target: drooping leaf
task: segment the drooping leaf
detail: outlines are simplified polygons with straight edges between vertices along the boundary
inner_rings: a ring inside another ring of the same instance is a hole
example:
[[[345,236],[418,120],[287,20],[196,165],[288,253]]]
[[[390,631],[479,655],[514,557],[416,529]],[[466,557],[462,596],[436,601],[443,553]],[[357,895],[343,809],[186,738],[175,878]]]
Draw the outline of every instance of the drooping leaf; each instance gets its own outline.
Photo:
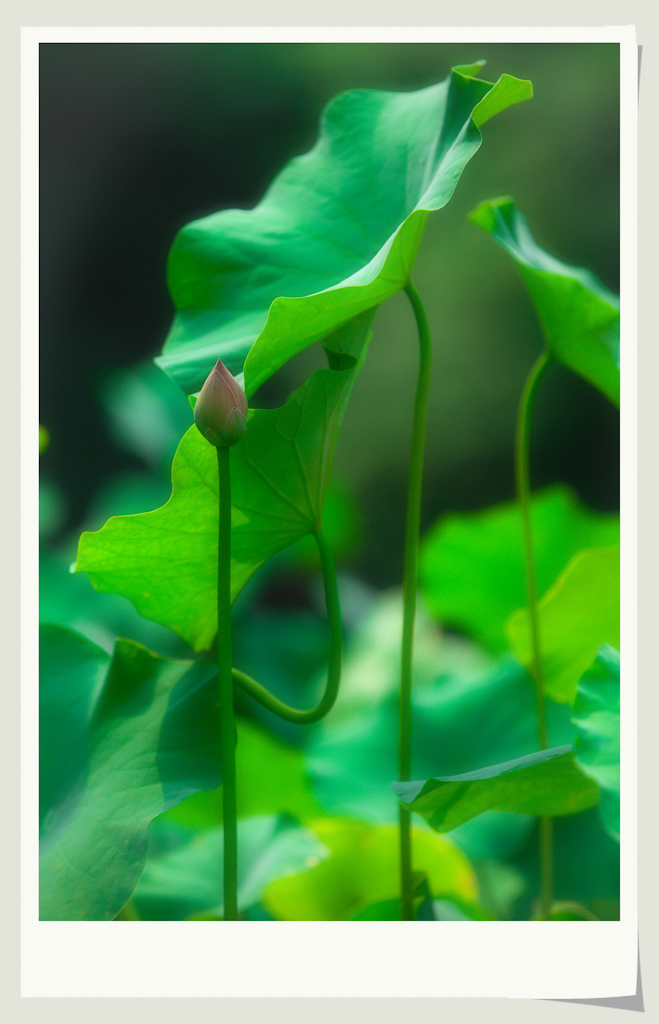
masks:
[[[132,602],[141,615],[175,631],[197,650],[209,649],[217,632],[217,570],[218,476],[216,451],[193,425],[183,437],[172,465],[172,497],[162,508],[143,514],[111,518],[99,532],[81,536],[75,572],[86,572],[97,590],[120,594]],[[352,366],[343,370],[317,370],[281,409],[250,410],[245,437],[231,449],[232,499],[232,544],[231,589],[233,599],[259,567],[273,555],[312,531],[320,521],[342,415],[370,329],[372,314],[368,313],[343,329],[336,344],[342,346]]]
[[[579,680],[576,699],[573,710],[573,719],[577,727],[577,734],[574,747],[576,760],[583,772],[595,779],[601,790],[599,809],[605,828],[614,839],[620,839],[620,653],[606,644],[600,650],[594,663]]]
[[[450,199],[464,168],[482,142],[479,127],[502,109],[532,96],[532,85],[503,74],[495,85],[476,78],[483,62],[454,69],[444,82],[409,93],[360,90],[339,94],[325,110],[318,142],[310,152],[289,162],[254,210],[225,210],[189,224],[178,234],[169,257],[168,280],[177,315],[158,362],[189,393],[198,391],[219,355],[234,375],[244,368],[247,397],[296,353],[364,311],[376,307],[407,284],[429,211],[441,209]]]
[[[161,848],[150,855],[131,901],[140,919],[165,921],[184,920],[193,917],[223,918],[223,828],[195,830],[160,819],[150,827],[150,842]],[[329,853],[313,832],[284,815],[249,818],[238,822],[238,905],[241,912],[257,903],[268,886],[279,878],[308,870],[323,860]]]
[[[617,546],[582,551],[575,555],[564,571],[539,602],[540,620],[540,636],[546,692],[555,701],[573,704],[578,681],[594,660],[601,646],[605,644],[620,648],[620,552]],[[506,622],[506,632],[512,649],[523,664],[529,665],[533,659],[528,609],[519,609]]]
[[[117,640],[113,658],[79,635],[56,626],[41,626],[40,747],[41,808],[40,813],[40,915],[42,920],[112,920],[122,908],[138,880],[147,857],[147,827],[151,819],[195,791],[216,788],[220,783],[216,670],[213,664],[168,661],[129,641]]]
[[[412,730],[414,736],[412,769],[415,779],[437,774],[449,776],[529,754],[538,748],[537,710],[533,683],[527,672],[511,657],[498,663],[470,663],[464,654],[460,660],[451,650],[454,644],[464,647],[468,642],[436,637],[436,647],[422,633],[424,654],[413,692]],[[389,785],[397,770],[398,697],[394,687],[371,698],[370,705],[351,696],[350,679],[355,673],[364,694],[390,671],[395,679],[399,670],[400,633],[391,629],[391,663],[381,655],[366,660],[363,641],[373,637],[379,645],[382,635],[376,621],[370,621],[346,645],[344,676],[346,687],[342,689],[332,713],[310,734],[306,756],[316,798],[328,812],[354,816],[370,822],[396,822],[399,805]],[[522,847],[534,822],[528,816],[489,811],[465,823],[451,836],[472,860],[508,857]],[[555,745],[572,742],[575,735],[568,708],[547,701],[550,741]],[[383,625],[390,624],[389,607],[384,604],[379,617]],[[390,638],[382,640],[385,652]]]
[[[603,286],[590,271],[562,263],[541,249],[534,240],[527,222],[509,196],[484,202],[470,214],[472,221],[489,233],[512,256],[518,267],[535,306],[543,329],[548,350],[557,360],[594,385],[615,404],[620,405],[620,299]]]
[[[488,650],[499,654],[508,647],[503,625],[510,614],[527,603],[527,595],[520,510],[515,501],[481,511],[455,514],[441,518],[424,538],[421,551],[420,572],[424,596],[432,613],[442,622],[465,631]],[[613,545],[619,542],[619,516],[594,512],[583,505],[569,488],[558,485],[533,494],[531,511],[534,545],[534,562],[539,593],[545,593],[575,554],[583,548]]]
[[[399,893],[398,830],[393,826],[372,827],[362,822],[333,818],[319,820],[312,827],[321,843],[329,849],[331,856],[309,871],[276,881],[264,892],[263,905],[280,920],[350,920],[371,905],[381,901],[395,899]],[[476,894],[474,874],[465,855],[450,843],[424,830],[413,828],[412,844],[415,869],[426,873],[431,890],[438,896],[456,897],[472,901]]]
[[[564,745],[524,756],[510,761],[454,776],[435,777],[422,781],[392,783],[392,789],[409,809],[419,814],[437,831],[446,832],[487,810],[493,810],[551,817],[575,813],[595,804],[599,796],[598,786],[576,767],[572,747]]]

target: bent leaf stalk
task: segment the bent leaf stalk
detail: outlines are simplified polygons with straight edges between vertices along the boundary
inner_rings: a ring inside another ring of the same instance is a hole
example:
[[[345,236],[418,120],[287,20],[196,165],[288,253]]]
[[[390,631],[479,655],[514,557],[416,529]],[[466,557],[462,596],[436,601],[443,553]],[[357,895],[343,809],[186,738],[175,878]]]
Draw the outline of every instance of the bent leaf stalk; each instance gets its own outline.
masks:
[[[331,549],[320,526],[313,534],[320,553],[330,632],[330,647],[328,659],[328,674],[324,693],[317,705],[307,710],[296,709],[284,703],[268,691],[263,685],[237,669],[233,668],[233,683],[267,709],[281,718],[295,724],[312,724],[319,721],[329,713],[335,703],[339,689],[342,660],[343,632],[336,573]]]

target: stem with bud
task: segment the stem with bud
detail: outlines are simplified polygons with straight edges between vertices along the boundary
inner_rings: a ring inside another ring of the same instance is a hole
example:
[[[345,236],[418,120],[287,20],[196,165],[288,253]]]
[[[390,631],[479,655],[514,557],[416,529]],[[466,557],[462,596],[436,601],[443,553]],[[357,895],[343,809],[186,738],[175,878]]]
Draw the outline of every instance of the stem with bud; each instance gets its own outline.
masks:
[[[241,440],[246,428],[248,407],[244,392],[219,358],[206,380],[195,405],[194,416],[197,427],[206,439],[217,448],[219,512],[218,543],[218,660],[223,798],[224,867],[223,885],[224,903],[224,920],[238,920],[236,769],[235,751],[237,740],[234,712],[233,685],[237,685],[273,713],[296,724],[310,724],[323,718],[333,708],[338,692],[341,672],[343,633],[336,574],[331,550],[320,525],[313,531],[321,559],[330,632],[327,682],[323,696],[316,706],[307,710],[299,710],[286,705],[255,680],[232,667],[231,600],[231,491],[230,448]]]

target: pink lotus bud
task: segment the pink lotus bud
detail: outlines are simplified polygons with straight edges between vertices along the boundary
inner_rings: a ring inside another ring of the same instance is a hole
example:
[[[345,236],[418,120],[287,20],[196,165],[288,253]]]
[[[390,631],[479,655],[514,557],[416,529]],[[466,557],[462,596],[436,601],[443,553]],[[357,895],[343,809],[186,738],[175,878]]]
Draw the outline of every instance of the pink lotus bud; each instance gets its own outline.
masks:
[[[219,358],[203,385],[194,409],[194,417],[196,425],[205,438],[216,447],[234,446],[242,437],[245,431],[248,407],[245,393]]]

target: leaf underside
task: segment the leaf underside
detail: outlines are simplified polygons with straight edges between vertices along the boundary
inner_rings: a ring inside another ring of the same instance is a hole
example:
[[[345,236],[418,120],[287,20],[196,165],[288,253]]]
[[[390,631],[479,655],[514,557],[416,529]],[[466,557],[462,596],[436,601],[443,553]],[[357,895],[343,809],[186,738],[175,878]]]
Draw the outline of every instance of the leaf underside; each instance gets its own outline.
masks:
[[[391,783],[393,790],[410,810],[420,814],[436,831],[447,832],[479,814],[489,810],[553,817],[576,813],[594,805],[599,798],[599,788],[594,781],[582,773],[576,765],[571,746],[564,745],[524,756],[510,761],[454,776],[431,778],[425,781]]]
[[[511,256],[517,265],[537,311],[543,330],[548,351],[558,361],[592,384],[618,406],[620,402],[620,299],[603,286],[590,271],[564,264],[541,249],[534,240],[527,222],[509,197],[484,201],[470,216],[472,221],[489,233]]]
[[[478,126],[503,109],[532,96],[532,84],[504,75],[494,84],[477,79],[480,63],[454,69],[444,81],[419,91],[405,93],[360,90],[339,94],[325,110],[317,143],[309,153],[292,160],[276,178],[255,210],[225,210],[189,224],[177,235],[168,260],[168,283],[177,314],[158,362],[189,394],[198,391],[219,356],[234,375],[243,369],[247,397],[295,354],[368,309],[372,310],[407,284],[429,211],[441,209],[450,199],[465,166],[483,141]]]

